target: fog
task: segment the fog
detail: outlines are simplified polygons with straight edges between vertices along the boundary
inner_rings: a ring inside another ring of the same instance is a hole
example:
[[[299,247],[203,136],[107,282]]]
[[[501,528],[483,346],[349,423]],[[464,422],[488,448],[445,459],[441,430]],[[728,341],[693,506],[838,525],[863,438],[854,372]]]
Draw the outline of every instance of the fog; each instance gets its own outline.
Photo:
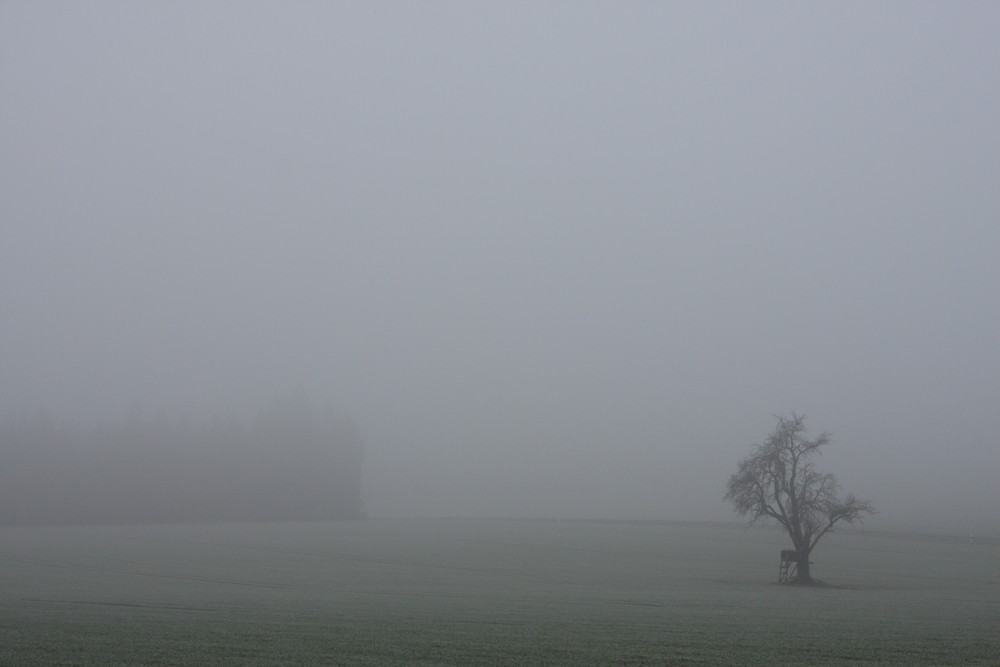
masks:
[[[834,434],[820,465],[880,510],[867,527],[1000,535],[1000,308],[1000,85],[1000,5],[984,2],[779,3],[761,2],[88,3],[7,1],[0,7],[0,417],[38,412],[87,424],[134,408],[180,416],[249,415],[277,395],[300,392],[354,422],[365,440],[364,505],[369,515],[739,520],[722,501],[726,478],[781,413],[806,413],[811,431]]]

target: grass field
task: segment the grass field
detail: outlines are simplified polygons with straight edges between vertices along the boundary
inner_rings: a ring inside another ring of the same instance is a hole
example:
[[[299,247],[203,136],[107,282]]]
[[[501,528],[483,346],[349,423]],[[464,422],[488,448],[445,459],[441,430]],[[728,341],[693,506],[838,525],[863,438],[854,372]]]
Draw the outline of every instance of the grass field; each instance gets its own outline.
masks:
[[[0,665],[267,665],[290,664],[396,665],[889,664],[1000,664],[1000,546],[922,541],[858,534],[831,534],[815,552],[813,574],[830,585],[821,589],[775,585],[779,549],[788,547],[777,530],[692,525],[486,520],[376,520],[359,522],[31,528],[0,528]]]

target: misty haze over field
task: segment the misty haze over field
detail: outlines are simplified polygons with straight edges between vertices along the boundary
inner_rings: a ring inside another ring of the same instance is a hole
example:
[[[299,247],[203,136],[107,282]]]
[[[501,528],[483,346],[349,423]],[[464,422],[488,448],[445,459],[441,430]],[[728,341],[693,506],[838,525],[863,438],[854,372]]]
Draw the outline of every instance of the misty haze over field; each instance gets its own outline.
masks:
[[[737,520],[722,500],[727,476],[773,425],[773,414],[806,413],[812,435],[829,429],[834,439],[818,465],[881,510],[866,526],[1000,535],[1000,122],[1000,5],[986,2],[775,3],[765,2],[84,3],[7,1],[0,14],[0,419],[44,412],[85,426],[135,410],[197,420],[223,414],[247,420],[273,397],[298,392],[354,421],[364,441],[364,508],[372,516],[490,516]]]

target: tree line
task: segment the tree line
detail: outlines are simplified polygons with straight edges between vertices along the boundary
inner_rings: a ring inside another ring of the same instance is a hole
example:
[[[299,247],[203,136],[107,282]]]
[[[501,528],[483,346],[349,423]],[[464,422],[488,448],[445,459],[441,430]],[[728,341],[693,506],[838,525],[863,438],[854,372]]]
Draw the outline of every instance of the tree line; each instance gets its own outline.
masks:
[[[139,410],[130,410],[121,418],[84,428],[43,413],[13,417],[0,423],[0,525],[344,519],[363,517],[361,481],[364,442],[351,422],[316,413],[303,398],[275,399],[248,423],[236,418],[214,417],[196,423],[184,418],[147,417]]]

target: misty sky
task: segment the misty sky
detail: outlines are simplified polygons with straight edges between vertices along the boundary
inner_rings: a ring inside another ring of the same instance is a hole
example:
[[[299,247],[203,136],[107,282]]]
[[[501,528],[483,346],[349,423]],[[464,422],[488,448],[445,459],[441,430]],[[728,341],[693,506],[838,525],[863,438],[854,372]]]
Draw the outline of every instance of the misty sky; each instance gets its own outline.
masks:
[[[120,414],[131,405],[175,415],[249,414],[278,393],[301,391],[355,420],[366,439],[365,502],[371,515],[511,516],[737,520],[720,499],[739,459],[772,428],[774,413],[805,412],[811,431],[831,430],[835,439],[820,464],[882,510],[869,527],[917,526],[1000,535],[1000,9],[993,2],[269,2],[6,2],[0,6],[0,405],[3,416],[41,409],[82,422]]]

